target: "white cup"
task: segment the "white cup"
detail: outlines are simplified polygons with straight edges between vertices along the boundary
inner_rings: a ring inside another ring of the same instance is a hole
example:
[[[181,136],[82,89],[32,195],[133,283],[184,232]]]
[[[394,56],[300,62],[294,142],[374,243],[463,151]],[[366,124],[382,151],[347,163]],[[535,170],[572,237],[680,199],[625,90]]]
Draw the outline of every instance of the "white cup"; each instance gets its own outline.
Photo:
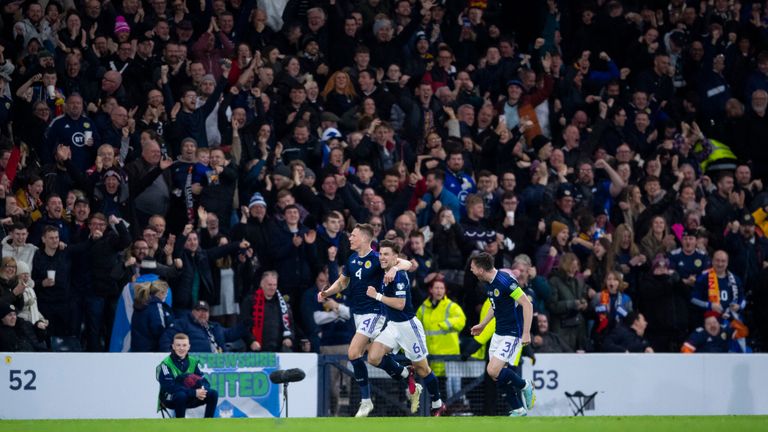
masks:
[[[48,270],[47,273],[47,278],[52,280],[55,281],[56,271],[54,270]]]
[[[84,132],[84,136],[86,144],[91,138],[92,140],[93,133],[92,131],[88,130]]]
[[[507,213],[506,211],[506,216],[511,224],[514,224],[515,212],[513,211],[508,211]]]
[[[48,85],[46,88],[49,98],[54,98],[55,96],[55,89],[54,85]]]

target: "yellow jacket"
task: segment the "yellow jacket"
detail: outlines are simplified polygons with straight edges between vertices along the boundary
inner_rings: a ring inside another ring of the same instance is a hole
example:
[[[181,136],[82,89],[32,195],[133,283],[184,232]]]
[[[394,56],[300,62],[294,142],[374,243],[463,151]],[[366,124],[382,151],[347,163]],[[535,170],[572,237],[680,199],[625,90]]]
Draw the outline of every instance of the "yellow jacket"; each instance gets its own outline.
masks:
[[[762,207],[760,207],[752,213],[753,218],[756,226],[759,228],[758,235],[762,235],[768,237],[768,215]]]
[[[23,187],[16,192],[16,197],[17,205],[29,213],[32,221],[34,222],[42,217],[41,206],[42,208],[42,203],[40,202],[31,201],[31,198]]]
[[[418,319],[422,322],[426,335],[426,341],[429,353],[436,355],[460,355],[460,348],[458,335],[464,327],[466,322],[466,317],[460,306],[446,297],[445,297],[434,307],[430,299],[425,300],[416,313]],[[445,376],[445,366],[443,362],[430,363],[435,375]]]

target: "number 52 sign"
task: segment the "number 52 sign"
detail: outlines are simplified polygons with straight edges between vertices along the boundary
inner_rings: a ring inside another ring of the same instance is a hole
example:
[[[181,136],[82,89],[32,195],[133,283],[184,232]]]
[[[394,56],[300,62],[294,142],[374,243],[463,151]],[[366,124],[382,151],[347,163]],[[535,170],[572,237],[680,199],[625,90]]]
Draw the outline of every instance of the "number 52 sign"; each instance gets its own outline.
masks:
[[[10,381],[9,389],[15,391],[23,390],[21,391],[37,390],[35,383],[37,375],[34,370],[21,370],[13,369],[9,371],[9,383]]]

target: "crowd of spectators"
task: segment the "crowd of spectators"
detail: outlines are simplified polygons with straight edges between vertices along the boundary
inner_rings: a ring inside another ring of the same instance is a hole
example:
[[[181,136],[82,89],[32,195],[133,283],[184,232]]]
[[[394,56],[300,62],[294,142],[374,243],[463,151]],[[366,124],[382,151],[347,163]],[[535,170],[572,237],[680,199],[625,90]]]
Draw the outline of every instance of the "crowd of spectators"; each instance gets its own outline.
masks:
[[[766,350],[768,295],[768,118],[768,3],[748,0],[623,0],[519,2],[495,0],[22,0],[1,2],[0,11],[0,203],[3,257],[0,272],[0,350],[107,350],[122,287],[151,272],[157,280],[130,285],[135,294],[131,350],[167,351],[176,331],[189,334],[193,351],[308,351],[342,353],[353,331],[344,293],[320,305],[315,293],[335,280],[350,253],[348,233],[358,222],[372,225],[377,238],[397,241],[411,262],[412,296],[442,353],[458,354],[487,299],[467,267],[469,257],[484,250],[496,258],[496,268],[516,268],[537,313],[532,346],[536,352],[605,351],[669,352]]]

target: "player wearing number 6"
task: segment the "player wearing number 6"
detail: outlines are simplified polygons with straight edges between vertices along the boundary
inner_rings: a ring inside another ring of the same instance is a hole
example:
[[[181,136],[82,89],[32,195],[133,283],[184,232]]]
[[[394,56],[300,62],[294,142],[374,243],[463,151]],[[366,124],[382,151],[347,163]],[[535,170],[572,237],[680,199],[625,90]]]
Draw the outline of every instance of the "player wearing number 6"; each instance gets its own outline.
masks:
[[[374,339],[382,331],[386,318],[381,312],[381,308],[379,303],[366,295],[367,286],[379,286],[383,279],[385,283],[391,282],[399,270],[408,270],[412,264],[406,260],[397,260],[396,265],[384,273],[379,260],[379,254],[371,249],[371,243],[374,237],[373,226],[366,224],[359,224],[353,230],[349,238],[350,248],[353,252],[348,259],[342,273],[336,281],[327,289],[318,293],[318,301],[323,302],[328,298],[345,289],[350,289],[350,307],[355,321],[356,331],[348,350],[348,357],[353,366],[355,378],[360,388],[361,396],[361,405],[355,417],[366,417],[373,409],[373,404],[371,399],[367,368],[362,357],[370,341]]]
[[[479,335],[489,322],[496,316],[496,330],[492,337],[489,349],[490,358],[486,369],[489,376],[497,382],[500,392],[521,392],[522,406],[512,406],[511,416],[525,416],[535,403],[532,382],[523,379],[511,369],[504,367],[507,363],[518,366],[523,345],[531,343],[530,331],[533,313],[532,304],[514,277],[499,271],[493,267],[493,257],[486,253],[481,253],[471,258],[470,269],[479,280],[485,283],[485,287],[491,306],[483,320],[471,329],[471,335]],[[518,304],[522,305],[523,315],[523,322],[521,327],[516,309]],[[516,398],[509,398],[515,404],[519,404]]]
[[[379,367],[385,371],[394,379],[398,380],[410,377],[409,368],[405,368],[387,354],[397,351],[402,348],[417,374],[422,377],[431,397],[431,411],[433,416],[441,416],[447,409],[441,399],[438,381],[428,363],[425,333],[421,322],[416,318],[410,295],[410,282],[405,271],[398,271],[393,281],[381,283],[381,291],[372,286],[367,286],[367,296],[382,303],[387,319],[387,325],[370,347],[367,360],[371,365]],[[400,249],[397,243],[387,240],[380,242],[380,259],[382,268],[388,271],[397,265]],[[410,401],[412,414],[417,411],[422,387],[409,379],[408,397]]]

